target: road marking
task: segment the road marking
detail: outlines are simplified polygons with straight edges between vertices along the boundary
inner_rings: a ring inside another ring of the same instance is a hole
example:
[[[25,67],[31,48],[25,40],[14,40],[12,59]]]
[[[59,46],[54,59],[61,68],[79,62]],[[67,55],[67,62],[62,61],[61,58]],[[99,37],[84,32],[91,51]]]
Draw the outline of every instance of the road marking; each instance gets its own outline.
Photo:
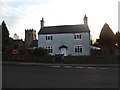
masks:
[[[63,66],[66,68],[73,68],[70,66]]]
[[[61,67],[59,66],[51,66],[54,67]]]
[[[86,68],[91,69],[97,69],[106,70],[110,68],[106,68],[102,67],[104,68],[100,67],[102,68],[90,67],[82,67],[78,66],[74,67],[70,66],[63,66],[64,68],[74,68],[78,69],[76,68],[80,69],[84,68],[88,69]],[[58,65],[54,66],[50,66],[56,68],[62,67],[62,66]],[[119,70],[116,68],[114,68],[114,70]],[[24,64],[23,62],[22,64]]]
[[[95,69],[95,67],[86,67],[90,69]]]
[[[85,68],[83,67],[74,67],[77,68]]]

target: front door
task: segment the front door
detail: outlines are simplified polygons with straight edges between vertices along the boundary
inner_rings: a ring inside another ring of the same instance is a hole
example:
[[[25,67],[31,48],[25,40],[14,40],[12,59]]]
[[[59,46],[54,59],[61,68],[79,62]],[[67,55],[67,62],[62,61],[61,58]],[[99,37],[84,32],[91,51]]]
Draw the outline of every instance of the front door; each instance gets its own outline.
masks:
[[[66,56],[66,48],[61,48],[61,54],[65,54],[63,55]]]

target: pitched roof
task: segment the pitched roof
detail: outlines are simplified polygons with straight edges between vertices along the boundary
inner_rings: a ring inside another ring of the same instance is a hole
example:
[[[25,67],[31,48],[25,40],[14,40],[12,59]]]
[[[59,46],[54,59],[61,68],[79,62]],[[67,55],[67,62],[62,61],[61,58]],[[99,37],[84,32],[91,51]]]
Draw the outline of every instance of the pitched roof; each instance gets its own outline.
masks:
[[[24,44],[24,41],[21,39],[17,40],[12,40],[11,44],[12,43],[14,45]]]
[[[38,35],[41,34],[56,34],[69,33],[77,33],[86,32],[90,32],[89,27],[86,25],[83,24],[79,25],[70,25],[56,26],[52,26],[41,28],[39,32],[38,31]]]
[[[63,45],[59,47],[59,49],[63,48],[67,48],[67,46]]]

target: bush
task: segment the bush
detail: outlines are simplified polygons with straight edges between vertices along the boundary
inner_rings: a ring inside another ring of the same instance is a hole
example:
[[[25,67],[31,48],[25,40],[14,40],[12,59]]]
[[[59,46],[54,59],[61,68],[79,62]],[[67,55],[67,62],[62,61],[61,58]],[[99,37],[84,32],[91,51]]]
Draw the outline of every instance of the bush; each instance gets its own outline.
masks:
[[[34,49],[32,54],[36,56],[47,56],[48,55],[47,51],[43,48],[36,48]]]
[[[64,63],[75,64],[118,64],[119,63],[118,56],[67,56],[66,58],[65,56]]]

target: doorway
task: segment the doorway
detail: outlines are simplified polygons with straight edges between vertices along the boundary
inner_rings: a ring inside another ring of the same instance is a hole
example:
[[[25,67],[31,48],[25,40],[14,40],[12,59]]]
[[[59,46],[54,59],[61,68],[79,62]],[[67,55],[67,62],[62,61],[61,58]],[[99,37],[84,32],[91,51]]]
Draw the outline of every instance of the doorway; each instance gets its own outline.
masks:
[[[66,51],[66,48],[61,48],[61,54],[64,54],[64,56],[68,56],[66,54],[67,49]]]

